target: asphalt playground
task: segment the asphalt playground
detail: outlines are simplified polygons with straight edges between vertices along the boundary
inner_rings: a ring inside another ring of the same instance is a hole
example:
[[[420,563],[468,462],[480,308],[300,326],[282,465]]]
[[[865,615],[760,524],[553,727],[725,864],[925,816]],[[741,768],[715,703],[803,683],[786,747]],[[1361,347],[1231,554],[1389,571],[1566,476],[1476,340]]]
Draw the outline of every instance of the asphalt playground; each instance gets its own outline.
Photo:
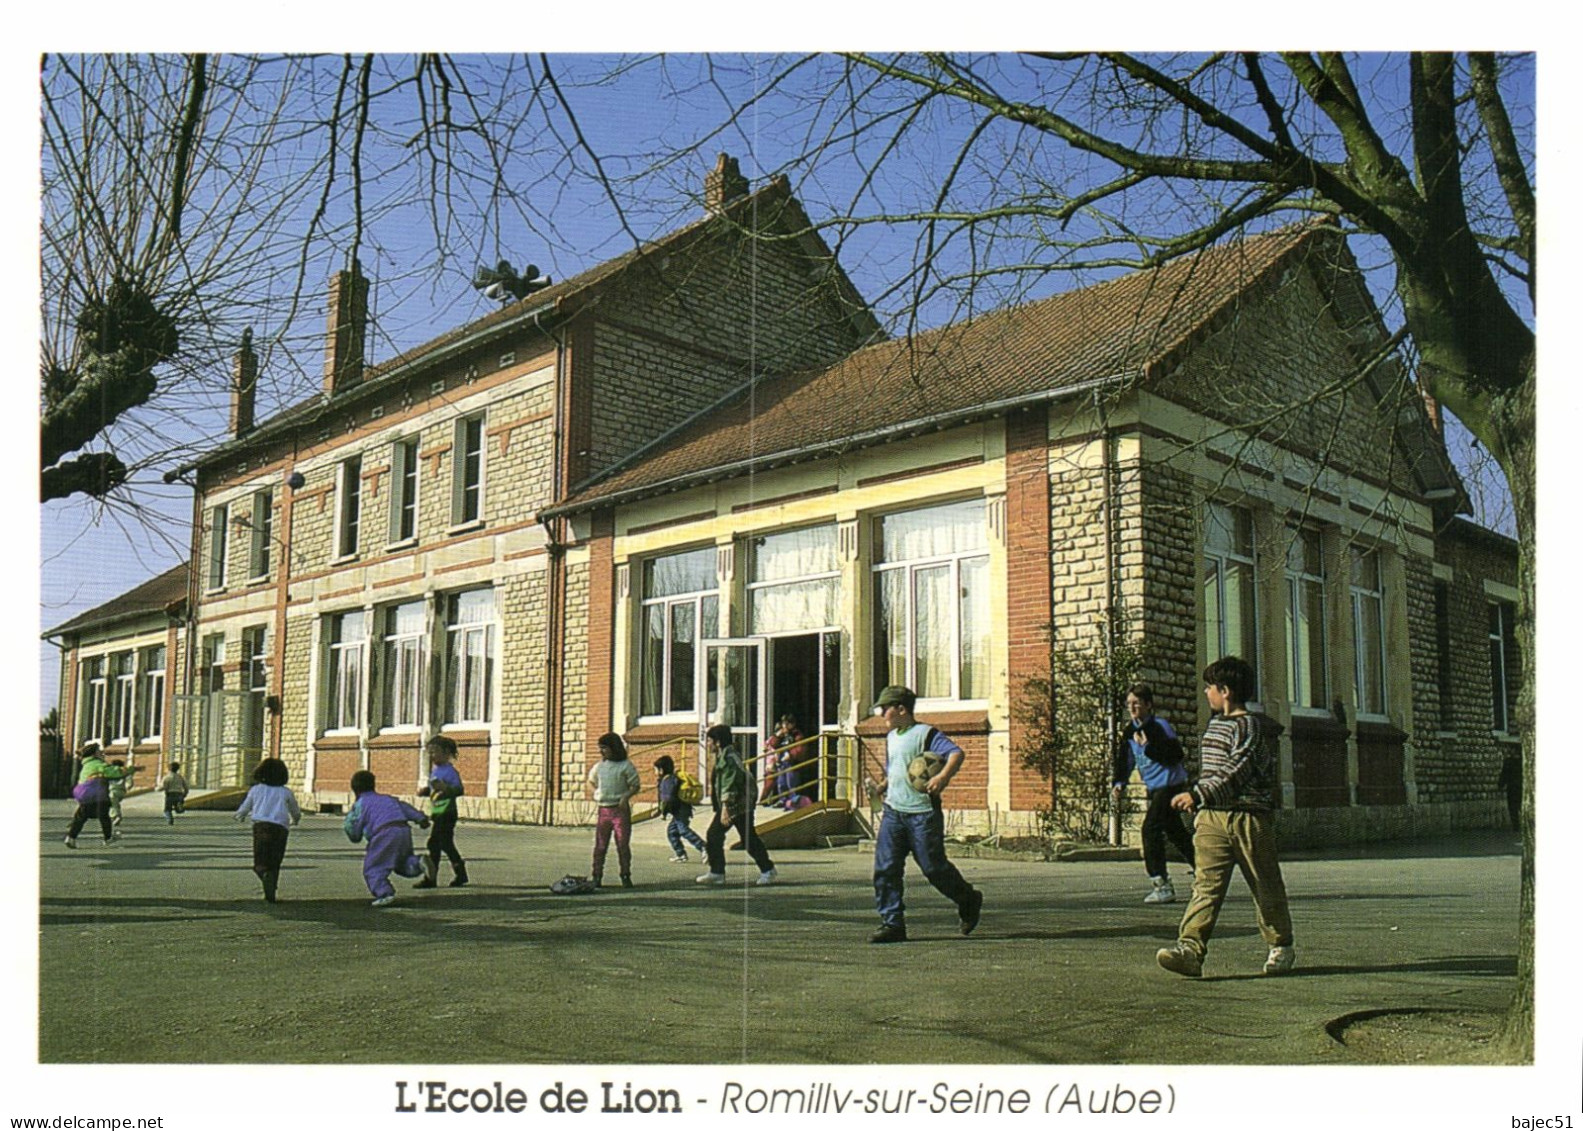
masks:
[[[189,812],[167,827],[154,797],[130,799],[121,842],[107,849],[90,827],[75,851],[62,845],[71,803],[42,801],[38,826],[38,1058],[41,1063],[980,1064],[1360,1064],[1344,1037],[1347,1019],[1376,1013],[1488,1015],[1503,1009],[1515,985],[1519,853],[1509,833],[1484,831],[1453,840],[1289,856],[1283,863],[1296,928],[1297,968],[1286,978],[1262,977],[1264,951],[1245,886],[1235,879],[1200,981],[1159,970],[1153,952],[1174,939],[1182,905],[1144,906],[1147,880],[1138,861],[1043,862],[958,855],[959,867],[987,895],[981,925],[971,937],[960,936],[954,911],[908,864],[908,943],[875,947],[870,851],[864,845],[778,852],[779,884],[760,888],[743,853],[731,852],[725,888],[696,886],[700,864],[672,864],[658,822],[641,823],[634,834],[635,888],[561,897],[548,889],[560,875],[587,873],[592,830],[461,823],[457,839],[472,872],[469,887],[417,891],[398,877],[399,902],[374,910],[338,816],[310,815],[291,834],[277,904],[265,904],[250,869],[249,831],[225,813]]]

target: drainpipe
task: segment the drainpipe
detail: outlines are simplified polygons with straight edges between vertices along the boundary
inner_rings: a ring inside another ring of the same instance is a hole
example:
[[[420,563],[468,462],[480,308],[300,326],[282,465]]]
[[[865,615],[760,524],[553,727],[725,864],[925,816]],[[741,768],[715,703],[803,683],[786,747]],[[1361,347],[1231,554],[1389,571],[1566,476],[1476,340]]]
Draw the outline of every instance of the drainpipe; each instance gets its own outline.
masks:
[[[1117,733],[1119,722],[1116,716],[1115,697],[1112,691],[1114,676],[1115,622],[1117,591],[1115,576],[1117,564],[1114,542],[1114,512],[1115,469],[1112,457],[1112,435],[1101,401],[1102,391],[1096,388],[1092,394],[1096,417],[1100,423],[1100,440],[1102,447],[1102,489],[1101,510],[1102,524],[1104,596],[1103,646],[1105,659],[1105,710],[1107,742]],[[1119,807],[1111,793],[1108,821],[1108,841],[1113,846],[1121,845],[1121,823]]]
[[[544,753],[546,774],[539,823],[548,826],[553,817],[553,799],[561,780],[560,751],[560,712],[564,697],[561,685],[564,675],[562,660],[564,608],[564,518],[540,519],[546,535],[548,583],[546,631],[544,725]],[[564,491],[563,457],[563,432],[567,422],[564,407],[570,387],[565,375],[566,349],[564,336],[558,332],[545,331],[541,324],[541,311],[535,311],[532,317],[535,329],[552,337],[556,344],[555,387],[552,409],[551,505],[561,501]]]

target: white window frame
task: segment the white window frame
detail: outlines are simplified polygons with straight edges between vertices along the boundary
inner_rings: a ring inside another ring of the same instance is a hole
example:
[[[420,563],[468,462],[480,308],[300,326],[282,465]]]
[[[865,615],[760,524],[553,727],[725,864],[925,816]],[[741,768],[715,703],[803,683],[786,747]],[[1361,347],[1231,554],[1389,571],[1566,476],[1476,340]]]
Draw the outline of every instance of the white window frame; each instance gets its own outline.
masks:
[[[82,716],[79,721],[78,732],[78,745],[90,739],[104,741],[108,686],[108,656],[101,655],[84,659],[81,666],[82,692]]]
[[[427,687],[429,627],[425,602],[420,599],[384,606],[377,611],[380,627],[380,728],[382,732],[412,732],[420,729],[424,721]],[[420,614],[418,628],[403,632],[393,631],[400,610],[416,605]]]
[[[271,566],[273,528],[273,494],[271,489],[265,488],[253,493],[250,522],[251,536],[249,551],[249,581],[256,582],[267,579]]]
[[[1255,688],[1249,703],[1262,703],[1263,669],[1257,551],[1253,513],[1248,508],[1210,501],[1206,519],[1203,551],[1206,567],[1213,567],[1217,606],[1221,613],[1215,622],[1205,625],[1211,636],[1208,651],[1210,661],[1229,655],[1239,656],[1254,668]],[[1248,589],[1252,597],[1252,611],[1248,627],[1252,635],[1251,648],[1245,648],[1243,641],[1232,642],[1228,637],[1226,575],[1232,565],[1246,568]],[[1219,521],[1213,516],[1216,508],[1227,512],[1230,525],[1228,540],[1233,544],[1231,549],[1222,551],[1210,546],[1208,534],[1209,524]],[[1235,548],[1237,514],[1246,515],[1249,531],[1249,552],[1245,555]]]
[[[337,467],[337,483],[334,532],[333,537],[333,560],[340,561],[353,558],[358,554],[362,533],[362,456],[354,455],[340,462]]]
[[[109,658],[109,678],[113,681],[109,689],[109,730],[113,732],[109,737],[110,743],[131,745],[133,737],[136,677],[135,654],[129,650],[112,654]]]
[[[1322,703],[1318,707],[1307,702],[1308,671],[1309,655],[1299,646],[1298,631],[1305,607],[1301,600],[1306,586],[1317,587],[1320,597],[1320,610],[1317,626],[1310,626],[1310,633],[1317,627],[1319,634],[1318,654],[1323,657],[1328,655],[1327,623],[1330,606],[1324,572],[1315,575],[1303,570],[1292,570],[1288,553],[1284,572],[1287,591],[1287,621],[1285,643],[1291,709],[1294,714],[1328,715],[1331,695],[1328,666],[1322,663],[1320,669]],[[1324,567],[1323,535],[1318,529],[1304,527],[1287,527],[1288,536],[1294,539],[1312,538],[1318,542],[1321,572]]]
[[[163,736],[165,679],[167,674],[168,654],[166,644],[145,646],[139,653],[137,729],[140,741],[159,741]],[[153,666],[152,660],[157,653],[159,657],[159,666]]]
[[[1506,657],[1515,609],[1513,602],[1496,599],[1487,601],[1488,609],[1492,611],[1497,624],[1488,630],[1488,639],[1490,644],[1492,709],[1491,726],[1492,733],[1504,737],[1512,735],[1511,722],[1513,705],[1510,698]]]
[[[483,523],[484,515],[486,460],[485,413],[481,412],[458,418],[455,422],[453,433],[451,523],[452,529],[467,529]],[[476,457],[476,475],[469,479],[469,461]],[[472,433],[476,427],[476,448]]]
[[[210,519],[209,557],[206,581],[208,592],[216,592],[224,589],[226,582],[229,541],[229,504],[222,503],[212,506],[209,511]]]
[[[392,442],[390,455],[391,479],[388,543],[393,546],[416,543],[418,534],[420,486],[421,478],[419,471],[419,437],[414,436]],[[403,532],[404,519],[410,513],[411,519],[411,532]]]
[[[477,729],[491,724],[495,713],[493,702],[499,680],[499,612],[497,595],[493,589],[455,592],[445,596],[445,676],[441,709],[443,720],[441,729]],[[469,593],[487,592],[490,620],[461,623],[457,616],[461,602]],[[475,654],[469,646],[478,639],[483,642],[484,672],[478,672],[469,661]]]
[[[659,597],[647,597],[647,563],[665,558],[706,552],[718,555],[718,547],[710,546],[691,548],[654,556],[641,563],[634,563],[639,572],[640,590],[637,651],[638,706],[643,713],[643,683],[647,670],[649,639],[647,628],[651,608],[662,608],[663,635],[660,647],[661,677],[659,711],[639,714],[641,719],[649,721],[688,721],[698,718],[699,702],[703,690],[698,683],[696,662],[703,640],[715,638],[719,631],[720,585],[717,569],[714,587]],[[675,610],[683,606],[691,606],[694,626],[693,703],[691,707],[678,707],[673,701],[673,618]],[[704,603],[712,598],[714,602],[714,623],[709,623],[704,616]]]
[[[766,633],[755,626],[754,619],[757,595],[777,589],[814,582],[833,582],[835,600],[839,603],[841,578],[838,524],[832,520],[807,526],[756,533],[747,538],[749,551],[748,580],[745,585],[745,601],[744,620],[751,635],[800,635],[840,627],[829,622],[816,626]],[[792,534],[813,529],[827,529],[831,532],[836,567],[830,570],[765,581],[752,580],[758,569],[760,542],[784,534]]]
[[[1376,548],[1351,547],[1351,555],[1372,559],[1376,587],[1361,586],[1354,580],[1349,582],[1354,650],[1354,689],[1356,708],[1359,717],[1379,721],[1388,719],[1390,703],[1387,677],[1389,662],[1386,632],[1384,566],[1383,557]],[[1379,709],[1371,709],[1365,701],[1365,620],[1370,616],[1368,607],[1372,603],[1378,645]]]
[[[903,684],[918,693],[918,702],[926,707],[954,706],[979,707],[988,705],[988,695],[968,697],[961,694],[963,657],[962,620],[963,564],[981,560],[985,563],[983,584],[987,587],[993,584],[988,572],[991,558],[988,542],[988,507],[986,499],[978,498],[923,503],[874,517],[874,551],[876,559],[872,566],[873,603],[870,629],[875,677],[889,670],[888,657],[880,643],[880,619],[883,615],[882,574],[904,571],[906,641]],[[941,555],[888,562],[880,560],[883,540],[882,525],[885,519],[957,504],[976,501],[984,506],[986,541],[983,547]],[[919,572],[943,567],[949,570],[949,591],[955,596],[952,603],[950,655],[950,694],[929,696],[918,691],[916,627],[916,579]],[[985,683],[991,685],[993,677],[990,670],[985,671]]]
[[[361,733],[366,715],[368,668],[368,614],[366,610],[359,609],[328,615],[324,633],[325,675],[321,733],[329,736]],[[360,639],[350,641],[344,640],[345,626],[356,618],[361,618],[363,631]],[[350,718],[346,709],[348,688],[352,696]]]

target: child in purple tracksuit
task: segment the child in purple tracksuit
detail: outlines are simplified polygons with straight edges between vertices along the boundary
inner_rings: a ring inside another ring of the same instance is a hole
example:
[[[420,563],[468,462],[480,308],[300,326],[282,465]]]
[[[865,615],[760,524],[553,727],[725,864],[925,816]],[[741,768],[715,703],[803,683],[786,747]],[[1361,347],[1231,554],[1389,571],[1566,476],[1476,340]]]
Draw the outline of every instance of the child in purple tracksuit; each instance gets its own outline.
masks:
[[[414,851],[409,822],[426,828],[430,823],[427,815],[396,798],[375,792],[376,780],[372,771],[360,770],[351,777],[350,787],[357,799],[344,819],[343,828],[352,843],[368,839],[363,871],[375,907],[383,907],[395,902],[395,890],[388,877],[394,872],[410,879],[424,875],[423,863]]]

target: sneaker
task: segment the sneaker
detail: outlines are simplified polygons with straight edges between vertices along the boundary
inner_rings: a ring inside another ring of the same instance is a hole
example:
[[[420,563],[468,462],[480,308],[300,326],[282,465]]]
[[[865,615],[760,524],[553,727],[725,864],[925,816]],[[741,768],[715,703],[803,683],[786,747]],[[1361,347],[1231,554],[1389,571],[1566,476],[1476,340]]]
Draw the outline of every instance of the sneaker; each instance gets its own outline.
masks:
[[[1198,953],[1179,941],[1172,946],[1159,949],[1156,954],[1158,965],[1167,970],[1188,977],[1201,977],[1203,960]]]
[[[1153,888],[1143,899],[1144,904],[1161,904],[1174,902],[1176,897],[1173,886],[1168,878],[1160,877],[1151,877]]]
[[[668,858],[668,862],[676,863],[677,862],[687,862],[688,858],[685,853],[678,853]]]
[[[168,824],[173,826],[174,822],[174,816],[167,814],[165,818]]]
[[[117,846],[117,838],[113,836],[104,838],[103,843],[106,848]]]
[[[64,838],[63,842],[66,847],[70,849],[76,849],[78,846],[76,838],[68,835]]]
[[[111,839],[116,840],[122,839],[123,833],[117,828],[111,833]]]
[[[1289,944],[1285,946],[1272,946],[1269,951],[1268,956],[1263,968],[1263,974],[1271,976],[1277,976],[1290,972],[1294,965],[1295,959],[1295,948]]]
[[[624,875],[621,878],[621,887],[628,889],[635,887],[633,881],[630,876]]]
[[[437,887],[436,881],[430,877],[426,876],[414,885],[414,889],[432,889]]]
[[[778,871],[772,867],[760,873],[756,881],[756,886],[767,886],[776,882],[778,878]]]
[[[869,943],[874,944],[880,944],[899,943],[907,941],[907,933],[904,923],[884,923],[870,936]]]
[[[696,878],[695,882],[699,884],[719,886],[725,884],[725,877],[724,873],[708,872]]]
[[[465,873],[458,873],[448,885],[450,887],[464,887],[468,885],[469,880]]]
[[[961,934],[965,936],[970,935],[979,923],[984,899],[982,891],[975,889],[969,898],[967,905],[959,913],[959,927]]]
[[[431,857],[425,856],[422,860],[424,879],[418,886],[431,888],[436,886],[438,871],[438,861]]]
[[[396,896],[393,894],[373,899],[371,905],[376,908],[388,906],[396,902]]]

